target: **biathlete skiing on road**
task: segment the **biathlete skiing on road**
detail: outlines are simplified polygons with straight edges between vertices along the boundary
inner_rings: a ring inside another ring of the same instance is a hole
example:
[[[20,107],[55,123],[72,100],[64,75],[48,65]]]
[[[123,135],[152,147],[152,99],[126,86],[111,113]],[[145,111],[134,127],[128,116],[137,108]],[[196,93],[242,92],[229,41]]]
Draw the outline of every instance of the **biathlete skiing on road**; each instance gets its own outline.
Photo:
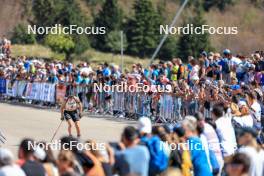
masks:
[[[82,104],[78,97],[74,96],[75,95],[70,95],[63,103],[61,107],[61,120],[66,120],[68,124],[68,132],[69,136],[72,136],[72,127],[74,123],[77,133],[77,137],[80,138],[81,136],[80,126],[80,122],[79,122],[82,116],[82,112],[83,108]]]

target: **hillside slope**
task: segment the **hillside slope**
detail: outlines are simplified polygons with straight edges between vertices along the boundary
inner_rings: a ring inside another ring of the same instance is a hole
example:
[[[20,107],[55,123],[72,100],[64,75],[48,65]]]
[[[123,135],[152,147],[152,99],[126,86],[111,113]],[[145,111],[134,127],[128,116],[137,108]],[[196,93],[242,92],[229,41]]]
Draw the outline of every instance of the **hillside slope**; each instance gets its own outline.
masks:
[[[264,27],[264,13],[263,9],[256,7],[247,0],[241,0],[234,6],[230,6],[223,12],[221,12],[217,9],[212,9],[207,13],[205,15],[208,25],[213,26],[237,26],[239,34],[235,35],[211,35],[212,44],[217,50],[221,50],[224,48],[230,48],[236,52],[243,53],[247,54],[255,50],[263,50],[264,46],[264,42],[263,41],[264,35],[263,31]],[[31,1],[29,0],[0,0],[0,36],[4,35],[11,36],[12,30],[16,24],[26,21],[23,17],[23,3]],[[166,8],[165,6],[166,14],[166,23],[170,22],[175,14],[179,6],[178,1],[174,0],[151,0],[155,4],[161,2],[166,2]],[[97,12],[100,8],[100,4],[93,6],[89,6],[85,0],[75,0],[79,5],[81,10],[88,18],[89,22],[92,22],[93,18],[92,16],[93,12]],[[119,5],[127,16],[131,16],[133,12],[132,8],[134,0],[118,0]],[[188,15],[188,12],[184,11],[183,15]],[[177,22],[177,26],[181,25]]]
[[[12,29],[14,28],[14,26],[22,20],[23,6],[23,0],[0,0],[0,36],[5,35],[6,35],[9,37],[10,37]]]

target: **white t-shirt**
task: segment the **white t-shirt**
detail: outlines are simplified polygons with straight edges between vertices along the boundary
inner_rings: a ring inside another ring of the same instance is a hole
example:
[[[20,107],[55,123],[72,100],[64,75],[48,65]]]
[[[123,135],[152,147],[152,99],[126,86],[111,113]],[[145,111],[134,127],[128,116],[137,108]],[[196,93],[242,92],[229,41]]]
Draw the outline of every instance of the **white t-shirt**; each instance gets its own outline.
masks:
[[[233,119],[243,127],[253,127],[253,119],[251,115],[244,115],[246,116],[238,117],[233,117]]]
[[[11,165],[5,166],[1,168],[0,169],[0,176],[26,176],[24,172],[21,168],[14,164],[15,165]]]
[[[235,150],[237,149],[237,145],[236,140],[234,129],[231,122],[231,118],[227,116],[222,116],[224,117],[221,117],[215,121],[216,125],[216,130],[220,139],[220,143],[222,148],[223,155],[224,157],[229,156],[233,154],[234,154]]]
[[[84,67],[80,69],[81,74],[83,74],[83,73],[88,75],[93,71],[91,67]]]
[[[232,57],[229,63],[231,66],[232,67],[237,67],[242,61],[238,58],[236,57]]]
[[[255,111],[253,112],[252,113],[252,114],[254,117],[255,118],[259,121],[261,120],[261,108],[260,104],[256,101],[251,105],[251,108]]]
[[[198,78],[199,80],[199,69],[200,69],[198,65],[195,65],[192,69],[190,74],[190,78],[191,80],[196,79]]]
[[[248,146],[244,147],[241,147],[238,151],[239,153],[243,153],[247,155],[250,159],[250,168],[249,175],[252,176],[263,176],[264,174],[264,151],[262,150],[258,151],[257,152],[255,148]]]

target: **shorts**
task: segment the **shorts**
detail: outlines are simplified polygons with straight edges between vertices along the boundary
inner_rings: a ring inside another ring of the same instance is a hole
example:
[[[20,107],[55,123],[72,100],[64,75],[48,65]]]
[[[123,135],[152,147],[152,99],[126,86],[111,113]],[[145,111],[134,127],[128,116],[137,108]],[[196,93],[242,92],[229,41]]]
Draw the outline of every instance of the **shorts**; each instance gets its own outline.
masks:
[[[80,119],[79,115],[77,111],[78,110],[72,111],[66,111],[65,109],[64,113],[64,117],[67,121],[68,120],[72,119],[74,123],[75,122],[80,120]]]

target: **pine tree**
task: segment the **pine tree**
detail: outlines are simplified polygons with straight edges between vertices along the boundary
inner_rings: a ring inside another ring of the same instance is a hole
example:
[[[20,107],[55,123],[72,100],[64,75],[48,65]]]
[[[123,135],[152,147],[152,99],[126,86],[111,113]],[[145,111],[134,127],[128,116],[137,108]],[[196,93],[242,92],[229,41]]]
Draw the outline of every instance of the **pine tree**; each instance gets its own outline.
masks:
[[[12,43],[17,44],[34,44],[36,43],[36,39],[34,34],[30,33],[31,34],[27,33],[27,31],[26,26],[22,24],[18,24],[14,29],[12,33],[12,37],[11,39]]]
[[[201,52],[204,51],[208,51],[213,50],[212,46],[211,46],[209,33],[206,32],[202,34],[194,34],[196,33],[190,34],[182,34],[179,39],[178,44],[178,55],[184,60],[185,60],[190,56],[198,57]],[[198,7],[196,11],[195,12],[196,15],[194,17],[190,17],[184,24],[183,26],[185,26],[188,24],[193,24],[194,27],[200,27],[206,24],[206,22],[203,18],[203,13],[202,9]]]
[[[106,44],[107,35],[113,31],[117,31],[121,29],[122,21],[122,12],[120,8],[118,7],[117,0],[108,0],[103,4],[102,9],[99,13],[95,18],[94,22],[95,26],[100,27],[106,27],[106,35],[99,35],[95,36],[95,40],[94,45],[95,48],[104,51],[110,51],[111,49]]]
[[[60,24],[63,26],[75,25],[84,27],[89,25],[86,22],[87,20],[80,11],[80,8],[78,4],[75,0],[36,0],[38,1],[33,1],[33,6],[32,8],[35,19],[34,18],[33,24],[35,24],[38,26],[52,26],[56,24]],[[80,35],[76,34],[72,34],[71,36],[75,44],[74,46],[73,53],[75,53],[79,54],[86,50],[89,46],[89,40],[88,36],[84,34]],[[36,37],[39,42],[43,42],[45,35],[37,35]]]
[[[160,37],[159,30],[159,18],[157,13],[150,0],[136,0],[133,7],[135,12],[135,15],[130,19],[129,20],[127,24],[127,32],[126,32],[128,43],[128,53],[133,55],[137,55],[141,57],[150,56],[154,51],[158,43]]]
[[[33,1],[33,5],[32,8],[34,16],[34,22],[36,25],[43,26],[52,26],[56,22],[55,18],[56,19],[59,13],[56,2],[53,0],[39,0],[37,1]]]
[[[224,11],[226,8],[226,7],[234,5],[235,3],[239,1],[240,0],[192,0],[188,2],[188,6],[191,7],[189,6],[199,7],[197,6],[201,5],[205,11],[209,11],[210,9],[215,7],[219,9],[220,11]],[[181,4],[182,3],[186,0],[181,0]]]
[[[238,1],[236,0],[204,0],[203,6],[206,11],[208,11],[213,7],[217,7],[219,10],[224,11],[227,6],[229,5],[233,5]]]
[[[170,60],[175,57],[176,57],[178,52],[176,51],[178,50],[177,46],[177,42],[176,37],[172,36],[168,36],[168,37],[164,43],[161,49],[158,54],[158,58],[161,60]]]

